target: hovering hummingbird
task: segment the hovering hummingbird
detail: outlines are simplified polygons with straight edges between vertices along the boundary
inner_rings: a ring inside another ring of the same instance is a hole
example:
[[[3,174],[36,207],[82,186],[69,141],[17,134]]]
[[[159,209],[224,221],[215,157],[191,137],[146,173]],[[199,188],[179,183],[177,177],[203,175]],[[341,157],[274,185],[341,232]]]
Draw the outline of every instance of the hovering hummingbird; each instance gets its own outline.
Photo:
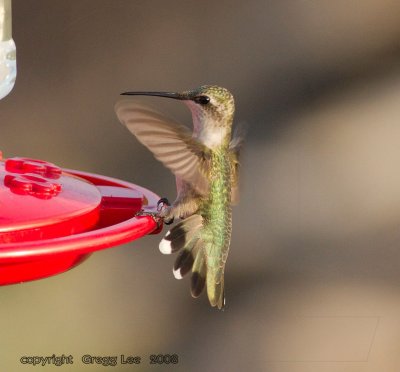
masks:
[[[232,136],[232,125],[234,113],[234,98],[227,89],[216,86],[205,85],[198,88],[180,93],[162,92],[126,92],[121,95],[140,95],[166,97],[183,101],[189,108],[192,114],[193,132],[149,107],[130,101],[120,101],[115,108],[119,120],[176,176],[177,198],[172,204],[166,203],[159,213],[166,223],[171,223],[174,219],[181,218],[180,222],[171,229],[160,242],[159,249],[164,255],[180,251],[173,268],[173,275],[179,280],[192,269],[191,284],[191,293],[196,299],[206,286],[210,304],[221,309],[225,306],[224,287],[224,271],[230,245],[232,225],[232,205],[238,202],[238,184],[239,152],[244,139],[238,135]],[[167,200],[161,198],[160,203]]]

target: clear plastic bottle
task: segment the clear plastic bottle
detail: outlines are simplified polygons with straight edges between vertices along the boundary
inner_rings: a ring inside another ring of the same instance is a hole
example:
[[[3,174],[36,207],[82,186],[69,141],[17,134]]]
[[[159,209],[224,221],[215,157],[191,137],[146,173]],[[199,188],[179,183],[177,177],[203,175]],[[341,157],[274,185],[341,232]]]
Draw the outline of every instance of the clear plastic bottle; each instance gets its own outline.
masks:
[[[6,96],[12,89],[15,83],[16,75],[16,47],[12,37],[11,0],[0,0],[0,99]]]
[[[5,41],[0,41],[0,99],[1,99],[10,93],[15,83],[16,77],[16,47],[13,38]]]

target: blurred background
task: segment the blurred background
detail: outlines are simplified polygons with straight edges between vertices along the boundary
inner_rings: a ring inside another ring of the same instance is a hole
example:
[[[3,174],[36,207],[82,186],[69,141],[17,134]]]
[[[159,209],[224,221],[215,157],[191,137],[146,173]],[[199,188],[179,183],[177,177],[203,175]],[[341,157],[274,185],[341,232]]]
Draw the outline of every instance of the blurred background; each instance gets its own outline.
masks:
[[[101,366],[81,364],[81,355],[141,355],[143,360],[141,366],[113,366],[113,371],[143,371],[162,370],[185,371],[352,372],[398,371],[400,364],[400,169],[400,4],[397,0],[331,1],[299,0],[202,1],[54,0],[13,0],[13,37],[17,46],[17,80],[14,90],[0,102],[1,148],[5,157],[24,156],[50,161],[60,166],[103,174],[136,183],[172,200],[175,196],[174,177],[117,121],[113,108],[122,90],[185,90],[204,84],[218,84],[231,90],[236,98],[236,122],[247,124],[248,134],[242,161],[240,205],[234,209],[233,238],[225,278],[227,303],[224,313],[211,308],[204,295],[196,301],[189,295],[189,280],[176,281],[172,274],[173,257],[160,255],[158,245],[161,235],[146,237],[132,243],[97,253],[79,267],[55,277],[1,288],[0,327],[0,369],[16,371],[34,368],[18,363],[22,355],[73,354],[74,362],[69,371],[95,371]],[[180,102],[151,98],[143,99],[190,126],[190,112]],[[178,354],[179,364],[153,367],[147,363],[149,354]]]

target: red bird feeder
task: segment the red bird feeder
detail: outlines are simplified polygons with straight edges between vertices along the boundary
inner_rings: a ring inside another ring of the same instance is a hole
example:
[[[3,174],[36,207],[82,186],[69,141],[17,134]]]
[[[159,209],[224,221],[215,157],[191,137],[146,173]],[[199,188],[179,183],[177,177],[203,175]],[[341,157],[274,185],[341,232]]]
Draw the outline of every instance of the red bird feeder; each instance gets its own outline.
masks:
[[[157,203],[160,198],[155,194],[139,186],[123,181],[103,176],[72,170],[65,170],[45,161],[26,158],[13,158],[2,160],[0,152],[0,286],[47,277],[63,272],[79,264],[95,251],[131,241],[150,233],[157,233],[162,229],[152,216],[136,216],[142,210],[155,212]]]

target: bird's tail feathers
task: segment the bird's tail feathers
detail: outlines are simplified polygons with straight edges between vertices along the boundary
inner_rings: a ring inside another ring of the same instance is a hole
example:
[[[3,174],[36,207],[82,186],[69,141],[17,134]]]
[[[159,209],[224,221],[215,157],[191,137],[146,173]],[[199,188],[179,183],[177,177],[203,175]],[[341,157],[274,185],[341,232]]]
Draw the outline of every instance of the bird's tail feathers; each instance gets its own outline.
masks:
[[[180,222],[171,229],[160,242],[159,247],[161,253],[165,254],[169,254],[174,253],[184,248],[188,247],[191,243],[193,239],[195,239],[202,225],[202,216],[195,214]],[[192,249],[193,247],[189,248]]]
[[[209,300],[211,305],[221,309],[225,306],[224,287],[224,271],[223,267],[216,267],[206,261],[211,258],[207,256],[207,252],[211,250],[206,247],[207,244],[213,244],[204,241],[202,236],[203,224],[203,219],[200,215],[194,214],[180,222],[171,229],[160,242],[159,248],[162,253],[169,254],[180,251],[174,263],[173,272],[175,278],[182,279],[188,272],[192,271],[191,282],[191,295],[196,298],[200,296],[206,286]]]
[[[211,306],[215,307],[216,305],[219,309],[223,309],[225,305],[224,282],[224,275],[223,268],[218,268],[217,270],[213,270],[209,264],[209,269],[207,273],[207,293]]]

